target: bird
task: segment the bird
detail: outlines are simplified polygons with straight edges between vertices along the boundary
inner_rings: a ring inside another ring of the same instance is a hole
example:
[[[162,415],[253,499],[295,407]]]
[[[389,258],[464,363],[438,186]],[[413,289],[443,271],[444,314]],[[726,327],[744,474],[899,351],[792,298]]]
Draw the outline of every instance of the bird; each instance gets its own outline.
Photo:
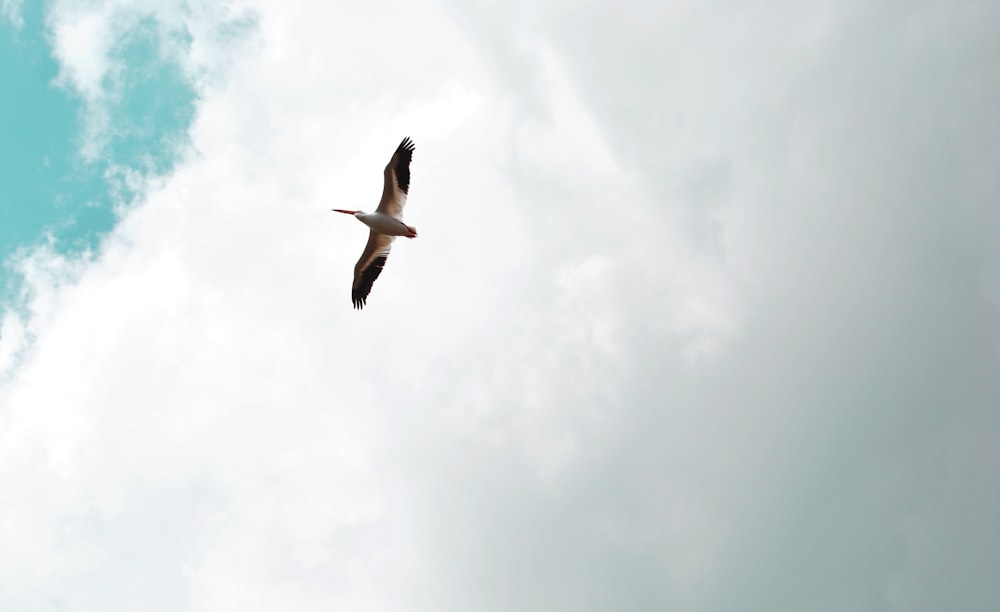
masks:
[[[369,237],[363,253],[355,266],[351,296],[354,309],[360,310],[364,307],[373,284],[384,268],[392,243],[397,236],[403,236],[411,239],[417,237],[417,229],[403,222],[402,215],[407,198],[410,181],[410,165],[415,147],[413,142],[409,137],[405,137],[394,152],[384,170],[384,180],[382,196],[375,213],[368,213],[358,210],[330,209],[336,212],[350,214],[370,228]]]

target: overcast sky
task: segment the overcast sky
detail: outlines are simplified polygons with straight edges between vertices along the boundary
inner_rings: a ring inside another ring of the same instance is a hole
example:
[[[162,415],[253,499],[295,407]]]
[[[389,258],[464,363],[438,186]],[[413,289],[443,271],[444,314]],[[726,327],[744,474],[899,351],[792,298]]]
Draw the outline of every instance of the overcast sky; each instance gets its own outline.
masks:
[[[1000,3],[990,0],[688,2],[391,0],[351,3],[179,0],[1,0],[5,71],[2,158],[9,167],[2,195],[4,280],[0,304],[0,609],[7,611],[664,611],[993,611],[1000,608],[1000,77]],[[398,242],[363,311],[351,309],[350,280],[368,230],[330,207],[374,209],[385,163],[404,135],[416,142],[406,220],[421,232],[417,240]]]

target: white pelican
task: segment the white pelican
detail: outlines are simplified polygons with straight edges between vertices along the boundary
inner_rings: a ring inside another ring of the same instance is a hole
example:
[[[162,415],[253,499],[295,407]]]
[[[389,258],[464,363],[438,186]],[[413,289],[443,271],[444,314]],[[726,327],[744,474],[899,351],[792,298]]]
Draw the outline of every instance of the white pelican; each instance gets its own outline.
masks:
[[[381,200],[375,213],[338,209],[332,211],[353,215],[371,229],[367,244],[355,267],[352,289],[352,301],[355,309],[363,308],[373,284],[383,269],[393,241],[396,236],[417,237],[417,229],[402,222],[402,213],[406,201],[410,179],[409,167],[414,149],[414,145],[410,137],[405,137],[392,156],[384,170],[384,185]]]

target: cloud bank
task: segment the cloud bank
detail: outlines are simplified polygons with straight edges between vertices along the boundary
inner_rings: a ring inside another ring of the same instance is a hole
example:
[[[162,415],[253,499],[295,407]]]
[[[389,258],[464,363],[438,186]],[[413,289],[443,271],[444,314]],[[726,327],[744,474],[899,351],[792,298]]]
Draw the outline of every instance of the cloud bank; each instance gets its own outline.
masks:
[[[997,604],[1000,348],[1000,174],[999,80],[990,64],[999,51],[1000,10],[982,2],[766,3],[749,12],[726,3],[432,4],[386,1],[351,7],[292,2],[231,5],[217,14],[196,2],[147,13],[164,28],[182,27],[191,41],[172,52],[186,72],[199,97],[184,159],[168,175],[144,180],[142,201],[128,210],[93,261],[66,260],[43,249],[17,262],[29,281],[22,303],[6,312],[0,337],[0,481],[9,501],[0,512],[0,603],[4,609],[349,610],[993,610]],[[398,244],[363,313],[350,308],[350,274],[365,239],[362,225],[329,214],[331,206],[374,208],[386,157],[404,134],[417,141],[407,220],[421,229],[421,239]],[[53,3],[49,18],[65,81],[98,101],[110,89],[108,53],[139,2]],[[254,25],[230,35],[219,24],[235,15]]]

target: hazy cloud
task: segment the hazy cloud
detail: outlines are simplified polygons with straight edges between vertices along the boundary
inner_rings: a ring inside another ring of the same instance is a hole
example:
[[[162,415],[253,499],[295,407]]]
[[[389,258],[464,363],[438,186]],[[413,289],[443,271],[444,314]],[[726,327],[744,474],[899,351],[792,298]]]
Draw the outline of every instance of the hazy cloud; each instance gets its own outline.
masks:
[[[23,27],[23,19],[21,9],[22,0],[3,0],[0,3],[0,14],[7,18],[15,28],[19,28]]]

